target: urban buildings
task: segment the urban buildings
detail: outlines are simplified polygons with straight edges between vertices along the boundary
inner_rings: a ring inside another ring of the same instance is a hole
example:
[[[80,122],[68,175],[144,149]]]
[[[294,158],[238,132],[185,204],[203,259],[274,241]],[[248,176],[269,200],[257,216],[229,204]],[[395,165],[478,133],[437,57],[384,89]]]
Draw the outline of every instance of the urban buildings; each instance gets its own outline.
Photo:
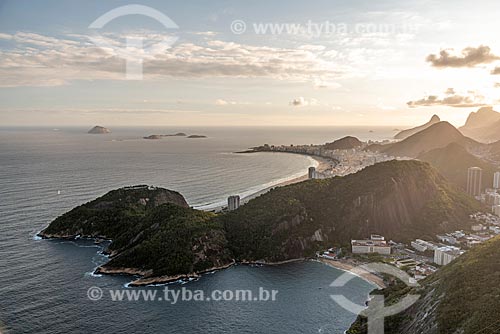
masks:
[[[481,194],[482,182],[482,169],[478,167],[471,167],[468,169],[467,186],[467,193],[468,193],[472,196],[480,196]]]
[[[362,254],[377,253],[385,255],[391,255],[391,248],[384,239],[384,237],[377,235],[372,235],[370,240],[351,240],[352,252],[354,254]]]
[[[493,206],[493,211],[495,215],[500,216],[500,205],[495,205],[497,206]]]
[[[446,265],[450,263],[464,253],[466,252],[457,247],[451,246],[443,246],[445,247],[440,247],[435,250],[434,253],[434,263],[435,263],[442,266]]]
[[[500,172],[496,172],[495,174],[494,172],[494,177],[493,188],[496,189],[500,189]]]
[[[316,168],[314,167],[309,167],[308,174],[308,179],[316,179],[317,177]]]
[[[228,210],[231,211],[238,209],[240,206],[240,196],[236,195],[237,196],[232,196],[228,197]]]
[[[434,250],[438,247],[435,244],[430,242],[419,239],[415,239],[417,240],[411,242],[411,247],[420,252],[424,252],[428,250]]]

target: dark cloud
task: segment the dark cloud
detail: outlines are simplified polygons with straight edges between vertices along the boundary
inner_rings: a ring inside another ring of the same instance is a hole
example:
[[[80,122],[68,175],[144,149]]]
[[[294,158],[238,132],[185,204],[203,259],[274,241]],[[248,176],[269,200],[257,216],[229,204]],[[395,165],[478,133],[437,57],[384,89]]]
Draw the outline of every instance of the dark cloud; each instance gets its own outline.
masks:
[[[492,53],[490,47],[482,45],[476,48],[472,47],[468,47],[463,50],[460,55],[452,55],[449,50],[442,50],[439,55],[432,54],[427,57],[426,61],[431,63],[435,67],[445,68],[448,67],[458,68],[463,67],[473,67],[482,64],[488,64],[500,59],[500,57]]]
[[[450,88],[445,93],[444,97],[440,97],[436,95],[431,95],[419,100],[413,101],[408,102],[407,105],[411,108],[421,107],[438,106],[447,106],[460,108],[471,107],[478,107],[486,105],[484,101],[484,97],[476,92],[470,91],[465,94],[461,95],[456,93],[454,89]]]

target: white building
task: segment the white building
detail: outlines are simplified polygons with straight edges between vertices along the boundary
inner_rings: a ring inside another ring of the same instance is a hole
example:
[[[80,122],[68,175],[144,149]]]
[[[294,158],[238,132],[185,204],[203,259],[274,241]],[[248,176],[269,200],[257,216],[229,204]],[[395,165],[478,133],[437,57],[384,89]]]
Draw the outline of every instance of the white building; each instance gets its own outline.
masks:
[[[468,169],[467,186],[467,193],[468,193],[472,196],[480,196],[482,191],[482,169],[478,167],[471,167]]]
[[[465,252],[461,250],[460,249],[460,248],[452,246],[443,246],[445,247],[440,247],[435,250],[434,253],[434,263],[438,264],[439,265],[444,266],[448,264],[457,258]]]
[[[497,206],[493,206],[493,212],[495,215],[500,216],[500,205],[495,205]]]
[[[437,235],[436,237],[442,242],[444,242],[450,244],[455,244],[457,243],[457,239],[455,237],[447,235]]]
[[[308,172],[308,178],[311,179],[315,179],[317,178],[317,174],[316,169],[315,167],[309,167]]]
[[[479,224],[473,225],[471,228],[472,231],[477,232],[481,231],[487,228],[482,224],[480,222]]]
[[[496,189],[500,189],[500,172],[496,172],[495,174],[494,172],[494,177],[493,188]]]
[[[384,239],[383,237],[376,235],[371,235],[375,239],[365,240],[351,240],[352,252],[354,254],[365,254],[376,253],[386,255],[391,255],[391,248]]]
[[[231,211],[238,209],[240,206],[240,196],[236,195],[237,196],[232,196],[228,197],[228,210]]]
[[[424,252],[428,250],[434,250],[438,247],[436,245],[430,242],[425,241],[420,239],[416,239],[416,240],[411,242],[411,247],[420,252]]]

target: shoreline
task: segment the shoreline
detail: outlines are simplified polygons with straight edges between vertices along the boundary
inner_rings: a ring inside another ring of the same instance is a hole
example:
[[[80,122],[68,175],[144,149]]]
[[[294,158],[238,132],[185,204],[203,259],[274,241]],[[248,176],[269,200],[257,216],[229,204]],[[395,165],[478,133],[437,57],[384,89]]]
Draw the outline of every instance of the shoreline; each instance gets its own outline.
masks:
[[[347,272],[362,279],[367,282],[374,285],[379,289],[383,289],[387,287],[382,278],[360,267],[364,263],[355,263],[351,261],[345,260],[333,260],[322,258],[316,260],[328,266],[342,271]]]
[[[278,183],[264,188],[241,198],[240,201],[241,205],[246,205],[249,201],[262,195],[277,187],[281,187],[298,183],[308,180],[308,175],[307,170],[303,175],[287,180]],[[320,173],[330,169],[332,162],[328,159],[321,157],[304,154],[298,154],[306,157],[307,157],[316,162],[316,166],[312,166]],[[205,208],[201,207],[195,208],[199,210],[213,212],[221,212],[227,205],[210,207]],[[253,152],[242,152],[240,154],[253,153]],[[277,153],[275,152],[268,152],[271,153]],[[284,152],[277,152],[280,153],[286,153]],[[292,153],[297,154],[299,153]]]

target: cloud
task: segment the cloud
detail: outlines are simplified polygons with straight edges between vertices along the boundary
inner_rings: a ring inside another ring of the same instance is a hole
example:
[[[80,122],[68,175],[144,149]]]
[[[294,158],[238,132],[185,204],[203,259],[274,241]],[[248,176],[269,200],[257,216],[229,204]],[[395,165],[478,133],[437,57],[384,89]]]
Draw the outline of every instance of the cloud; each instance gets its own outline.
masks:
[[[436,95],[430,95],[422,99],[408,102],[407,105],[411,108],[423,107],[436,106],[447,106],[459,108],[474,107],[478,107],[486,105],[485,97],[474,91],[470,91],[464,94],[457,94],[453,88],[449,88],[449,89],[445,91],[444,96],[440,97]]]
[[[290,105],[296,107],[311,106],[315,106],[319,105],[319,101],[317,99],[313,98],[309,99],[305,99],[304,97],[298,97],[289,102]]]
[[[449,52],[454,50],[452,49],[446,50],[442,50],[439,55],[432,54],[427,57],[426,61],[431,63],[435,67],[444,68],[451,67],[455,68],[466,67],[474,67],[478,65],[491,63],[500,59],[500,57],[492,53],[490,47],[482,45],[476,48],[472,47],[465,48],[459,55],[454,55]]]
[[[136,55],[144,56],[143,71],[145,80],[155,80],[172,77],[190,78],[219,77],[250,78],[265,78],[314,83],[318,78],[326,82],[345,74],[346,69],[323,56],[322,48],[307,47],[300,49],[248,45],[211,39],[197,44],[187,42],[176,44],[167,50],[156,50],[151,46],[152,53],[141,49],[131,50]],[[88,36],[71,34],[60,38],[24,32],[19,32],[13,35],[2,34],[0,38],[7,40],[8,47],[1,50],[0,67],[1,86],[37,86],[65,84],[73,80],[125,80],[125,60],[119,57],[112,48],[100,48],[94,45]],[[107,34],[103,37],[112,47],[125,48],[125,36]],[[143,37],[147,40],[159,41],[164,35],[151,33]]]

